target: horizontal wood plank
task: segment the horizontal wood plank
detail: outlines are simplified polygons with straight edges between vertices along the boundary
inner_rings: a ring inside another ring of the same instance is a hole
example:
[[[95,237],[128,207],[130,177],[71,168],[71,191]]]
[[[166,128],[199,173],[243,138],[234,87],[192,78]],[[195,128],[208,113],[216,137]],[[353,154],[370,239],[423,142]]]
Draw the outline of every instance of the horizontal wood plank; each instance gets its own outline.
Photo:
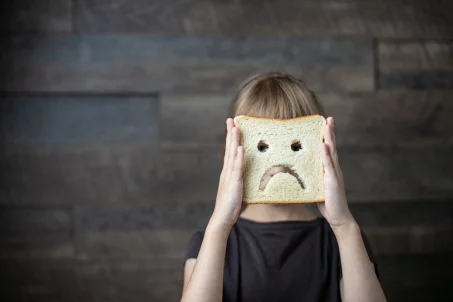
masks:
[[[106,205],[102,206],[77,206],[75,211],[76,227],[77,232],[111,232],[120,231],[151,230],[180,229],[189,228],[193,229],[203,226],[209,218],[214,208],[214,202],[194,203],[184,203],[178,204],[169,202],[160,204],[133,206],[110,206]]]
[[[143,0],[134,0],[122,1],[113,5],[107,0],[97,1],[83,0],[76,2],[76,26],[79,31],[91,33],[114,33],[118,32],[190,35],[284,35],[369,35],[381,37],[408,38],[444,38],[453,36],[451,6],[449,1],[438,0],[428,3],[422,0],[407,2],[403,0],[367,1],[356,0],[347,2],[339,0],[331,1],[325,0],[293,1],[289,0],[247,1],[240,2],[231,0],[227,1],[215,0],[216,1],[200,0],[187,2],[181,1],[173,3],[163,0],[155,1],[151,4]]]
[[[453,124],[450,117],[453,113],[452,91],[381,91],[373,93],[358,93],[344,94],[338,93],[320,94],[319,98],[325,107],[326,114],[335,117],[337,143],[339,147],[346,146],[376,146],[381,147],[403,145],[421,145],[429,143],[444,143],[452,140]]]
[[[378,43],[378,62],[380,70],[420,70],[453,69],[453,40],[380,40]]]
[[[13,208],[3,207],[0,210],[0,257],[3,258],[45,257],[50,258],[68,258],[74,256],[74,244],[72,234],[74,227],[73,214],[72,209],[60,207],[58,208],[37,208],[17,207]]]
[[[178,260],[184,257],[189,239],[194,230],[189,228],[184,229],[173,229],[121,231],[85,232],[78,232],[76,238],[77,256],[86,259],[100,258],[104,259],[109,258],[150,258],[154,259],[161,258],[173,258]]]
[[[424,40],[420,41],[416,40],[384,40],[379,42],[378,47],[378,59],[379,69],[377,83],[379,89],[412,89],[416,90],[435,89],[453,89],[453,42],[450,40]]]
[[[1,2],[0,7],[2,18],[0,18],[0,31],[4,33],[66,33],[73,31],[73,21],[72,14],[73,4],[71,0],[41,0],[37,1],[21,0]]]
[[[161,201],[167,203],[180,204],[205,202],[215,200],[219,183],[220,176],[223,164],[223,153],[218,151],[218,149],[206,149],[202,151],[182,149],[177,148],[170,150],[165,150],[161,155],[159,163],[159,182],[161,190]]]
[[[453,227],[422,227],[415,225],[408,227],[363,227],[362,229],[368,238],[374,255],[387,255],[410,254],[427,254],[439,252],[453,252],[453,244],[450,239],[453,234]]]
[[[388,89],[397,90],[407,89],[420,90],[431,90],[438,89],[453,90],[453,70],[428,70],[430,71],[422,70],[384,70],[379,73],[378,80],[378,88],[382,90],[390,90]]]
[[[0,273],[1,288],[0,298],[18,301],[76,301],[85,300],[108,301],[175,301],[181,298],[182,290],[183,260],[167,259],[151,259],[141,260],[133,259],[97,260],[93,261],[77,260],[47,260],[43,259],[27,260],[9,260],[0,262],[2,269]]]
[[[124,97],[102,96],[95,97],[61,96],[0,96],[0,105],[1,135],[3,143],[13,143],[45,145],[65,145],[84,144],[88,145],[157,142],[157,102],[154,96],[144,97]]]
[[[373,39],[364,37],[271,37],[267,38],[253,37],[186,37],[176,36],[161,37],[149,35],[53,35],[41,36],[22,35],[2,38],[2,42],[9,46],[2,57],[3,60],[14,58],[26,62],[69,63],[70,61],[78,63],[100,63],[105,62],[112,63],[116,62],[123,63],[130,61],[137,63],[154,62],[175,60],[200,62],[227,62],[250,61],[256,63],[276,63],[281,64],[290,63],[302,66],[322,65],[347,66],[363,66],[373,63]]]
[[[161,144],[166,145],[184,145],[209,144],[216,145],[225,144],[226,124],[225,122],[228,115],[228,110],[233,98],[231,95],[190,95],[184,94],[180,95],[170,94],[164,94],[161,98],[160,114],[161,118],[159,127],[160,131]]]
[[[346,191],[350,201],[363,201],[384,200],[407,201],[417,199],[451,198],[453,194],[453,172],[448,168],[453,164],[451,155],[453,151],[451,145],[443,146],[427,146],[419,147],[395,147],[378,149],[371,149],[356,147],[338,150],[340,163],[345,180]]]
[[[33,258],[45,258],[50,259],[61,258],[70,259],[75,256],[75,244],[70,232],[64,233],[63,232],[47,234],[34,234],[31,232],[28,234],[15,235],[7,234],[0,234],[0,258],[6,259],[17,258],[24,258],[28,259]]]
[[[387,296],[388,301],[415,301],[419,302],[426,301],[449,301],[453,299],[453,295],[450,290],[453,279],[450,272],[450,268],[449,264],[453,255],[452,253],[436,253],[428,255],[383,255],[376,258],[380,275],[380,282]]]
[[[5,38],[1,41],[7,48],[0,65],[8,76],[3,76],[0,86],[0,90],[13,91],[55,91],[72,92],[76,91],[105,92],[147,92],[166,91],[231,92],[237,89],[240,83],[254,74],[271,71],[286,71],[303,78],[316,90],[368,91],[373,89],[373,44],[370,38],[298,38],[294,37],[276,38],[229,38],[169,37],[163,38],[147,36],[54,36],[50,37],[21,37]]]
[[[32,204],[36,206],[86,204],[122,204],[135,203],[148,204],[158,199],[157,166],[156,147],[140,144],[132,144],[124,146],[65,147],[61,146],[16,146],[3,149],[0,157],[1,177],[3,181],[0,186],[0,203],[9,205]]]
[[[0,234],[5,235],[38,234],[61,233],[69,233],[73,228],[73,216],[71,208],[26,208],[18,207],[16,208],[0,208]]]

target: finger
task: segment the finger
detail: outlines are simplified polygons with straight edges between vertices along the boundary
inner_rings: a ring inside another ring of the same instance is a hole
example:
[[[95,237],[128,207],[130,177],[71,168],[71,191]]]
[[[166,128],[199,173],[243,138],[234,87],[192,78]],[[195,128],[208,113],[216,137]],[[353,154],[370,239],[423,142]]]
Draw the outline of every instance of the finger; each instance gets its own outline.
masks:
[[[237,155],[235,159],[234,166],[234,171],[236,179],[242,179],[243,168],[244,158],[244,150],[243,146],[238,146],[237,149]]]
[[[332,118],[330,126],[330,132],[332,139],[332,145],[329,149],[330,153],[333,163],[335,169],[341,179],[342,179],[342,172],[340,167],[337,149],[336,143],[336,139],[334,129],[334,121]]]
[[[324,138],[325,142],[328,146],[329,150],[329,154],[330,154],[332,159],[335,166],[335,167],[338,166],[338,162],[336,146],[333,127],[333,119],[334,118],[330,117],[326,120],[326,125],[324,129]]]
[[[237,149],[239,144],[238,142],[239,136],[239,132],[237,127],[233,127],[231,130],[232,134],[230,145],[229,158],[229,162],[228,164],[230,172],[233,170],[234,165],[234,161],[236,157],[237,153]]]
[[[326,120],[326,124],[323,128],[323,130],[324,142],[322,148],[323,149],[322,152],[324,153],[324,148],[325,148],[329,149],[326,151],[330,151],[330,145],[331,147],[333,143],[332,140],[331,131],[330,133],[329,119]],[[324,156],[324,154],[322,155]]]
[[[324,173],[328,175],[329,176],[335,175],[335,172],[333,164],[329,151],[328,145],[324,143],[322,146],[322,156],[324,168]]]
[[[231,142],[231,137],[232,119],[230,118],[229,117],[226,121],[227,134],[226,137],[225,153],[224,158],[224,168],[226,168],[228,166],[229,154]]]
[[[335,128],[335,122],[333,118],[334,117],[330,117],[330,122],[332,133],[332,140],[334,145],[336,145],[336,141],[335,130],[334,132]]]
[[[335,142],[334,141],[332,127],[332,118],[330,117],[328,117],[326,121],[326,125],[324,127],[323,131],[325,143],[329,146],[329,148],[330,150],[332,145],[333,146]]]

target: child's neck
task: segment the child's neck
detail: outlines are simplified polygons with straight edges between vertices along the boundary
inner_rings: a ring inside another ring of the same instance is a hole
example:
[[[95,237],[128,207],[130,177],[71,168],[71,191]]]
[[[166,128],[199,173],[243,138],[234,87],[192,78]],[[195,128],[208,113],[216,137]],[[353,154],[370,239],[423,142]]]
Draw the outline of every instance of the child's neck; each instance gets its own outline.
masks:
[[[314,220],[317,216],[311,212],[307,205],[301,204],[249,204],[245,209],[240,215],[240,217],[260,222],[287,221],[300,220],[305,221]]]

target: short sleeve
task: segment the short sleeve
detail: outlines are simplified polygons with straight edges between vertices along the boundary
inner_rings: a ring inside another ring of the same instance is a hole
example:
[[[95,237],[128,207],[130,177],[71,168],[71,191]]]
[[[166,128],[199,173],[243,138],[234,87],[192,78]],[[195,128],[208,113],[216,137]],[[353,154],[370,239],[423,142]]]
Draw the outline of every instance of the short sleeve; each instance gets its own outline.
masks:
[[[362,231],[361,230],[362,239],[364,243],[365,248],[367,252],[368,256],[374,267],[377,278],[379,279],[379,273],[376,261],[368,238],[366,234]],[[343,279],[342,278],[341,260],[339,258],[339,280]],[[338,257],[340,257],[339,254]]]
[[[186,250],[185,259],[196,258],[198,257],[198,255],[204,236],[204,229],[202,228],[203,229],[199,229],[193,233],[189,240]]]

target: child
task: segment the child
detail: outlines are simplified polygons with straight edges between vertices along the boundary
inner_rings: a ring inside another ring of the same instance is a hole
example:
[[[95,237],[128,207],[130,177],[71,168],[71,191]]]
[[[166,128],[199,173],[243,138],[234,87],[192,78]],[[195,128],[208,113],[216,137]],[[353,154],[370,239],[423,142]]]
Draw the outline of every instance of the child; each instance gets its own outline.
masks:
[[[270,204],[242,205],[242,170],[244,158],[244,149],[240,144],[240,132],[230,117],[226,121],[227,134],[224,163],[214,209],[207,226],[197,231],[190,240],[186,255],[182,301],[210,301],[241,301],[245,302],[260,301],[361,301],[387,301],[377,277],[377,271],[368,242],[350,212],[347,203],[342,174],[339,165],[335,143],[333,118],[329,117],[323,131],[324,141],[321,152],[324,166],[325,202],[317,206],[323,217],[315,217],[308,205],[298,204],[286,205]],[[323,114],[322,109],[316,98],[303,82],[289,75],[277,73],[269,73],[252,78],[243,85],[231,106],[231,118],[241,114],[264,117],[284,119],[313,114]],[[282,168],[274,168],[263,177],[262,184],[266,182]]]

